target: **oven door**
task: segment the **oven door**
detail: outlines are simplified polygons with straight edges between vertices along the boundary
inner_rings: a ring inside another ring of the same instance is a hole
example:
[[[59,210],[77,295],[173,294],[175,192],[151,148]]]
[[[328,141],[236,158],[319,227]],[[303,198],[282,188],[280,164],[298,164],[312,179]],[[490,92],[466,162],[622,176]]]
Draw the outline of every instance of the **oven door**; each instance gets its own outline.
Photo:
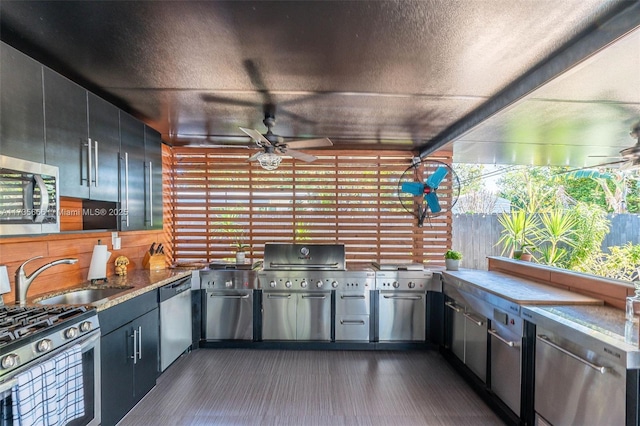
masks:
[[[426,337],[425,333],[426,323],[426,294],[415,292],[387,291],[379,291],[379,341],[424,341]]]
[[[68,346],[63,346],[58,350],[53,352],[46,358],[37,362],[43,362],[61,352],[68,347],[75,344],[80,344],[82,349],[83,390],[84,392],[84,416],[73,420],[66,424],[71,426],[98,425],[101,423],[101,397],[100,358],[100,333],[98,329],[87,335],[82,339],[74,342]],[[8,426],[13,425],[12,395],[12,388],[18,383],[14,378],[7,378],[0,385],[0,426]],[[22,369],[17,369],[12,377],[33,367],[35,363],[30,363],[25,365]]]

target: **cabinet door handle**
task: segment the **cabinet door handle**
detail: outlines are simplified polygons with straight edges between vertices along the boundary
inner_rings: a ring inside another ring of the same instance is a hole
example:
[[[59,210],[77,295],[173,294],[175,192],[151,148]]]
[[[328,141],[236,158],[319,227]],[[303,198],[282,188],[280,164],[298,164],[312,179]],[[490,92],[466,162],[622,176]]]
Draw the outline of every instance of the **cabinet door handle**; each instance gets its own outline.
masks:
[[[83,146],[87,146],[88,150],[88,157],[87,155],[88,161],[88,175],[87,186],[91,187],[92,179],[92,171],[93,167],[92,162],[92,143],[91,138],[88,138],[88,143]]]
[[[545,335],[537,335],[537,340],[538,340],[556,349],[566,355],[570,357],[603,374],[607,373],[610,369],[606,367],[594,364],[563,348],[549,340],[549,338]]]
[[[453,310],[457,313],[460,313],[462,310],[453,303],[449,302],[445,302],[445,305],[449,308]]]
[[[140,325],[138,328],[138,359],[141,360],[142,358],[142,329]]]
[[[314,295],[302,295],[302,299],[326,299],[327,296],[325,295],[318,296]]]
[[[492,329],[488,329],[487,332],[501,342],[512,348],[520,346],[517,342],[513,341],[509,341],[505,339],[498,334],[496,330]]]
[[[422,300],[422,297],[420,296],[398,296],[388,295],[384,295],[382,296],[386,299],[405,300]]]
[[[149,206],[150,222],[150,226],[153,227],[153,187],[152,183],[153,175],[153,164],[150,160],[149,165]]]
[[[124,160],[125,162],[125,197],[126,209],[125,218],[126,226],[129,227],[129,169],[128,156],[128,152],[125,152]]]
[[[96,139],[94,142],[94,146],[95,174],[95,179],[94,184],[95,182],[95,187],[98,187],[98,177],[99,171],[98,152],[98,142]]]
[[[365,321],[363,320],[340,320],[340,323],[343,325],[365,325]]]
[[[484,321],[480,320],[476,318],[472,315],[467,313],[462,314],[470,321],[477,325],[477,326],[481,327],[484,325]]]
[[[364,295],[341,295],[341,299],[364,299],[367,297]]]
[[[133,338],[133,354],[132,356],[134,365],[137,364],[137,355],[138,351],[137,347],[138,341],[137,330],[134,329],[133,331],[133,335],[129,336]]]

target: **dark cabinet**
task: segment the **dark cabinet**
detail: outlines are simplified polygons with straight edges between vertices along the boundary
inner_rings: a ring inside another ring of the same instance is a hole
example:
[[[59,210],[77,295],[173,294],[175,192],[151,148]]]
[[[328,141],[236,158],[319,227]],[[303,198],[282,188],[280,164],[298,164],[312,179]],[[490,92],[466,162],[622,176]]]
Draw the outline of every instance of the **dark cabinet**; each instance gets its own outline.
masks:
[[[162,187],[162,156],[161,137],[160,133],[145,125],[145,149],[146,183],[145,188],[146,192],[145,201],[145,229],[161,229],[163,225],[163,210]]]
[[[88,107],[89,141],[92,145],[93,162],[92,181],[90,188],[90,199],[94,200],[116,202],[118,201],[118,187],[119,183],[118,174],[118,163],[120,148],[119,119],[119,110],[113,105],[91,93],[88,93]]]
[[[43,91],[42,80],[42,65],[4,43],[0,43],[0,86],[1,90],[0,103],[0,154],[41,163],[45,160]]]
[[[45,140],[45,159],[47,164],[58,166],[60,173],[60,195],[91,200],[118,202],[118,157],[120,146],[119,123],[119,112],[116,107],[88,92],[83,88],[62,76],[44,67]]]
[[[145,229],[145,128],[144,124],[130,115],[120,111],[120,205],[125,214],[121,215],[121,231]]]
[[[103,334],[101,338],[101,375],[102,405],[101,409],[102,425],[115,425],[145,395],[155,386],[158,372],[159,321],[157,302],[157,292],[150,292],[99,313],[99,318]]]

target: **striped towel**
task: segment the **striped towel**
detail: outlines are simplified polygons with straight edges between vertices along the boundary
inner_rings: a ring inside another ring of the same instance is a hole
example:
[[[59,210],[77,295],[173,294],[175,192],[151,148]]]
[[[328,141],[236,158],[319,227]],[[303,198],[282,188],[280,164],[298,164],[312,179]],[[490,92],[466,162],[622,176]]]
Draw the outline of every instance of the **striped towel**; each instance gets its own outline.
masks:
[[[71,348],[62,352],[49,360],[40,363],[23,373],[16,376],[17,383],[12,390],[13,416],[14,426],[29,426],[33,425],[52,426],[65,425],[70,421],[84,415],[84,397],[82,367],[82,353],[80,345],[76,345]]]

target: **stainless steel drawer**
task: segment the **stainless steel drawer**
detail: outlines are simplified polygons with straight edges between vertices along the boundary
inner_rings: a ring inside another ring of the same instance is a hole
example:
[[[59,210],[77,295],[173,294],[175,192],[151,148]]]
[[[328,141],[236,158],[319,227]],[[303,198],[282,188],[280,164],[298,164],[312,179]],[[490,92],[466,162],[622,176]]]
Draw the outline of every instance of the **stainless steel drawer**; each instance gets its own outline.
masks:
[[[358,293],[338,292],[336,295],[336,315],[370,315],[370,298],[369,291],[362,293]]]
[[[336,316],[335,333],[335,341],[369,341],[370,320],[368,315],[344,315],[340,316]]]

